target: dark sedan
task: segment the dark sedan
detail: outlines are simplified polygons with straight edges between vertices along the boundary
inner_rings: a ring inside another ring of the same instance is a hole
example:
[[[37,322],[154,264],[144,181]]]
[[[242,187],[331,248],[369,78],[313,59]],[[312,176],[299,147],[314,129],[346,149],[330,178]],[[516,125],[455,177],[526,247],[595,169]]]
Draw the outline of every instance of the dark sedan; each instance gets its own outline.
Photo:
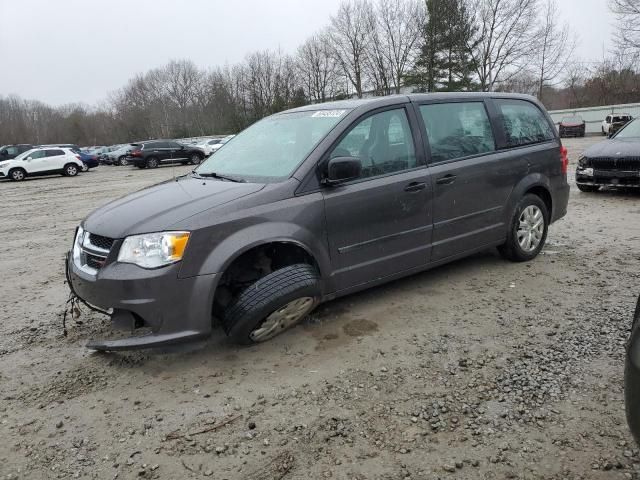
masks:
[[[561,138],[570,137],[584,137],[586,130],[586,124],[582,117],[575,115],[576,116],[564,117],[561,121],[559,125],[559,133]]]
[[[610,139],[592,146],[584,152],[583,156],[579,158],[576,174],[576,182],[579,189],[585,192],[593,192],[598,190],[602,187],[631,187],[636,188],[640,187],[640,122],[633,120]]]
[[[640,321],[640,297],[637,304],[633,321],[631,334],[628,342],[625,365],[625,404],[628,424],[634,437],[639,444],[640,442]]]

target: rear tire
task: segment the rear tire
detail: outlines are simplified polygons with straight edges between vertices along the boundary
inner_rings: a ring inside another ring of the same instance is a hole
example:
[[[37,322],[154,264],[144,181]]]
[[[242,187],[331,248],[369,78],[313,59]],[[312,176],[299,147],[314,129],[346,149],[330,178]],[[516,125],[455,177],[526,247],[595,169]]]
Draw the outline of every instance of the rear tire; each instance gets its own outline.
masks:
[[[227,334],[234,343],[248,345],[268,340],[296,324],[315,308],[320,300],[320,281],[315,268],[307,264],[295,264],[275,271],[259,280],[242,292],[235,301],[226,310],[223,316],[223,325]]]
[[[149,168],[156,168],[159,166],[159,162],[157,158],[155,157],[149,157],[146,161],[146,167]]]
[[[504,258],[514,262],[523,262],[532,260],[537,256],[544,246],[548,232],[549,214],[546,204],[541,198],[533,194],[527,194],[517,204],[512,217],[507,235],[507,241],[497,249]]]
[[[197,154],[192,154],[190,157],[189,163],[193,165],[197,165],[201,163],[203,159],[203,157]]]
[[[89,168],[84,162],[81,168],[82,173],[83,172],[87,172],[89,169]]]
[[[22,181],[26,178],[27,174],[25,170],[21,168],[15,168],[11,170],[10,170],[8,175],[11,180],[14,181]]]
[[[580,191],[585,192],[595,192],[599,190],[600,188],[600,186],[594,185],[585,185],[577,184],[577,187]]]
[[[128,162],[125,156],[120,156],[117,161],[117,165],[122,166],[127,166],[128,164]]]
[[[79,171],[79,167],[76,164],[70,163],[66,165],[65,165],[63,170],[63,174],[64,176],[73,177],[77,175]]]

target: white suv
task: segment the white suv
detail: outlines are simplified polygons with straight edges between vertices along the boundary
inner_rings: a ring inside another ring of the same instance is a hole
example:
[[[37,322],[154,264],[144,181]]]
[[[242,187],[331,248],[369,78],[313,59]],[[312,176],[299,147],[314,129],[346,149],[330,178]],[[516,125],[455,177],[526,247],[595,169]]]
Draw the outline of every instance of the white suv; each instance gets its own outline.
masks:
[[[0,162],[0,179],[7,178],[16,181],[24,180],[28,176],[33,176],[57,174],[61,174],[67,176],[75,176],[82,170],[83,164],[79,156],[72,152],[71,148],[49,147],[35,148],[27,151],[10,160]]]

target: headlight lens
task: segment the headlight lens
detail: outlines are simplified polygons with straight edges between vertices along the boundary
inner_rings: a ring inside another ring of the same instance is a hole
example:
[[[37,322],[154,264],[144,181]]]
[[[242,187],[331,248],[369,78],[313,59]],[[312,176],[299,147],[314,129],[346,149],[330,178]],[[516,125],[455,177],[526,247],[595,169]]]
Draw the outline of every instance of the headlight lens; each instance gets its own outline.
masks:
[[[587,161],[586,157],[582,156],[578,159],[578,166],[582,168],[583,168],[587,165]]]
[[[120,249],[118,256],[118,262],[135,264],[143,268],[152,269],[168,265],[180,261],[183,257],[190,234],[189,232],[160,232],[126,237]]]
[[[76,233],[73,246],[73,260],[76,265],[80,265],[81,247],[84,240],[85,234],[83,228],[79,226]]]

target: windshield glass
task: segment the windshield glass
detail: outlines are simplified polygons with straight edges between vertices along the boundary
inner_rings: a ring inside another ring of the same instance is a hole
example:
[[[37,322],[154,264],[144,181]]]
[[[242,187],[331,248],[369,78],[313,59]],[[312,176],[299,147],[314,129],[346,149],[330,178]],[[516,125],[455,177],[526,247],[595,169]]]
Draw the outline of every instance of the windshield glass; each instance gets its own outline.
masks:
[[[256,123],[236,136],[197,169],[198,174],[214,173],[233,176],[264,177],[280,178],[289,176],[313,149],[346,114],[347,110],[326,110],[322,111],[308,111],[282,114],[269,117]]]
[[[634,120],[626,125],[623,129],[618,132],[615,136],[616,139],[635,138],[635,139],[640,138],[640,124],[638,120]]]
[[[562,123],[582,123],[582,118],[578,116],[573,116],[571,117],[566,117],[562,119]]]

